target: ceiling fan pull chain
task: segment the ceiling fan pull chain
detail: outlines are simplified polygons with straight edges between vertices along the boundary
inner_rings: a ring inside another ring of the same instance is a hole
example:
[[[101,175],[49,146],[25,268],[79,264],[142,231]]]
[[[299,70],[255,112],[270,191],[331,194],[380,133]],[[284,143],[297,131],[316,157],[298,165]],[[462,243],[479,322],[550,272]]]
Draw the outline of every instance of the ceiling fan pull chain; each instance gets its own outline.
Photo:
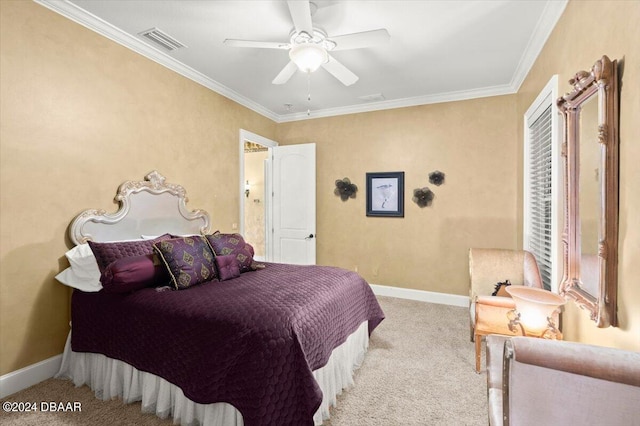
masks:
[[[307,81],[308,101],[308,105],[307,116],[310,116],[311,95],[311,71],[307,72]]]

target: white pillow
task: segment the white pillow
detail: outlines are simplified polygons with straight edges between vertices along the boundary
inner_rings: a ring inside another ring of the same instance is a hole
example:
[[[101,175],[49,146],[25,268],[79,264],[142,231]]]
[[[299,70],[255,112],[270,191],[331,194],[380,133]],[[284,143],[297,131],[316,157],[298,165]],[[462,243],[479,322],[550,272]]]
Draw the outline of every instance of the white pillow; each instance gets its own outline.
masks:
[[[87,243],[78,245],[65,253],[65,255],[69,262],[74,273],[78,278],[85,279],[95,280],[99,281],[101,274],[95,257],[90,247]]]
[[[101,274],[94,255],[89,245],[85,243],[78,245],[65,253],[65,254],[71,266],[60,273],[55,277],[58,281],[65,285],[87,292],[96,292],[102,290],[102,285],[100,281]]]
[[[102,289],[102,285],[98,279],[94,279],[86,277],[79,277],[74,271],[72,267],[68,267],[57,275],[55,277],[59,282],[70,287],[78,289],[85,292],[97,292]]]

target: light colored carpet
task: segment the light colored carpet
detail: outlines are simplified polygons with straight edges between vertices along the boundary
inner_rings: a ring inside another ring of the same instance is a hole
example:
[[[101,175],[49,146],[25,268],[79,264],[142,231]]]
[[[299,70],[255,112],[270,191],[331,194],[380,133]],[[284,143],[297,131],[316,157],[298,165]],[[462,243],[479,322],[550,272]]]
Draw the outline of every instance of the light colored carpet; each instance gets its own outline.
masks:
[[[372,334],[368,353],[362,366],[355,374],[355,385],[338,398],[337,406],[332,412],[331,419],[324,424],[334,426],[417,425],[484,425],[488,424],[486,386],[486,374],[475,374],[474,346],[469,339],[468,308],[455,307],[391,298],[378,297],[387,317]]]
[[[385,297],[378,297],[387,319],[372,334],[368,353],[362,366],[354,375],[355,385],[341,395],[326,426],[457,425],[487,425],[486,375],[474,373],[474,345],[469,341],[468,309]],[[8,426],[21,425],[72,426],[81,425],[170,425],[172,421],[160,419],[151,414],[140,413],[140,403],[124,405],[119,399],[105,402],[95,399],[92,391],[86,386],[75,388],[70,381],[51,379],[8,397],[7,401],[34,402],[46,401],[63,402],[82,402],[82,413],[0,413],[0,424]]]

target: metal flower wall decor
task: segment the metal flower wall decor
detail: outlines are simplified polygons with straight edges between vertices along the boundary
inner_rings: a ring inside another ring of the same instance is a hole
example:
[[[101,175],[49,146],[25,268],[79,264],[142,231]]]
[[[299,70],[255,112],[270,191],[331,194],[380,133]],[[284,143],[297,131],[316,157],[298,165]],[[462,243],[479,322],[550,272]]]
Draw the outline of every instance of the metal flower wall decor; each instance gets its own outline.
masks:
[[[413,196],[412,200],[421,208],[423,208],[431,205],[435,195],[428,187],[414,189]],[[434,185],[439,186],[443,184],[445,179],[445,174],[442,172],[437,170],[432,172],[428,174],[429,182]]]
[[[350,198],[356,198],[356,193],[358,189],[356,185],[352,183],[349,178],[345,177],[344,179],[339,179],[335,181],[335,187],[334,194],[340,197],[342,201],[346,201]]]
[[[426,187],[422,188],[414,189],[413,196],[412,200],[421,208],[423,208],[430,205],[435,196],[435,195],[429,188]]]
[[[437,186],[439,186],[444,183],[445,175],[443,172],[437,170],[429,174],[429,182]]]

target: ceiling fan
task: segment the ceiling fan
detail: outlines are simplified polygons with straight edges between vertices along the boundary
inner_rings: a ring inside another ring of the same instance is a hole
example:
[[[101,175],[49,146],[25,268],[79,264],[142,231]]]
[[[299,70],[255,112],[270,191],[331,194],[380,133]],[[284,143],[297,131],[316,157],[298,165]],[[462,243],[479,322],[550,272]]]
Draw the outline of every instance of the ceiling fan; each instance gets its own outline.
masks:
[[[363,48],[385,43],[391,39],[387,29],[380,29],[331,37],[319,29],[313,27],[312,16],[317,7],[314,3],[308,1],[290,0],[287,3],[295,28],[292,32],[289,42],[275,42],[227,39],[223,40],[225,45],[236,47],[263,48],[289,50],[290,61],[275,78],[271,83],[276,84],[284,84],[291,78],[297,69],[307,73],[314,72],[321,66],[345,85],[349,86],[355,83],[359,78],[355,74],[328,53],[333,51]]]

